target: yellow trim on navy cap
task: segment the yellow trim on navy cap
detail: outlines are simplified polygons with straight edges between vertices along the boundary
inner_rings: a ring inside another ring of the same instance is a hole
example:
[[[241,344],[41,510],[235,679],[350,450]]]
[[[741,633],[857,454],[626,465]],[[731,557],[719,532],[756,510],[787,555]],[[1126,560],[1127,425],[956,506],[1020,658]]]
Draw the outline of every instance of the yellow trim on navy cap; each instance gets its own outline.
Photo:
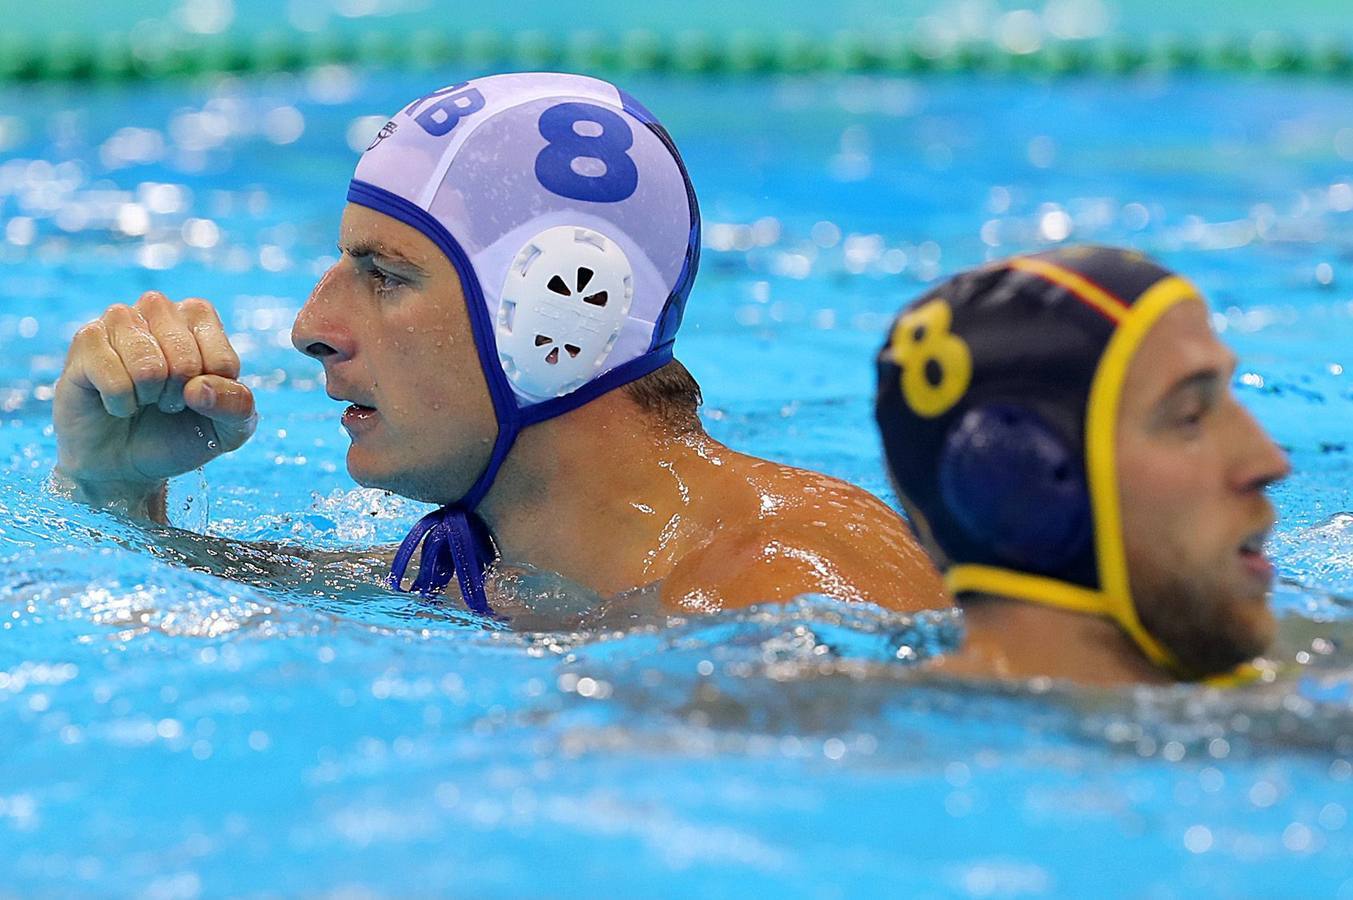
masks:
[[[971,592],[1000,595],[1075,612],[1108,616],[1101,592],[1053,578],[997,567],[975,564],[959,564],[948,569],[944,574],[945,585],[951,594]]]
[[[1062,580],[994,566],[959,564],[945,571],[945,584],[954,596],[964,592],[989,593],[1076,612],[1103,616],[1114,621],[1153,664],[1183,678],[1197,677],[1142,626],[1132,598],[1123,539],[1116,461],[1116,434],[1120,403],[1128,366],[1151,328],[1167,311],[1185,300],[1202,299],[1194,286],[1181,276],[1168,276],[1153,284],[1129,307],[1081,277],[1062,268],[1024,257],[1011,262],[1012,267],[1029,271],[1061,285],[1092,304],[1118,323],[1095,370],[1087,403],[1085,443],[1088,487],[1094,524],[1096,566],[1100,588],[1089,588]],[[1218,684],[1229,676],[1216,676]]]
[[[1178,275],[1161,279],[1138,298],[1111,337],[1095,373],[1087,405],[1086,434],[1088,481],[1094,520],[1097,568],[1108,612],[1153,663],[1178,674],[1187,674],[1174,656],[1141,625],[1131,594],[1122,525],[1116,458],[1116,436],[1120,403],[1128,367],[1149,331],[1167,311],[1185,300],[1201,299],[1194,285]]]
[[[1200,683],[1205,686],[1216,689],[1232,689],[1246,686],[1265,680],[1270,680],[1272,669],[1260,667],[1251,661],[1240,665],[1230,671],[1201,679]]]

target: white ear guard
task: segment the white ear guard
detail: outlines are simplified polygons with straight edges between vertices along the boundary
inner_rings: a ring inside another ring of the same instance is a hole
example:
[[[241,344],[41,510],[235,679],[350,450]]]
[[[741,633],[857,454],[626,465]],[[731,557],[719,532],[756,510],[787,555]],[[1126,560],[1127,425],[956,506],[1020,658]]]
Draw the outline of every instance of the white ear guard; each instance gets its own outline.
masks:
[[[630,262],[619,246],[597,231],[577,226],[556,226],[541,232],[527,242],[513,259],[504,282],[496,323],[496,342],[501,365],[515,389],[536,402],[562,396],[590,381],[601,372],[629,313],[633,297],[633,277]]]

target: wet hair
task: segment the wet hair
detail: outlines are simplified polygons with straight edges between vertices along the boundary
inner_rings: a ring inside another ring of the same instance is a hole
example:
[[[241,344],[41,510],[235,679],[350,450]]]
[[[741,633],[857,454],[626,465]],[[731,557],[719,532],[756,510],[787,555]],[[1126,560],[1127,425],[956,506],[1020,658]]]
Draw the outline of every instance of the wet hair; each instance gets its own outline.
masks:
[[[652,416],[666,427],[680,434],[695,433],[704,430],[697,413],[702,401],[702,392],[697,381],[680,361],[675,359],[660,368],[622,387],[622,391],[646,413]]]

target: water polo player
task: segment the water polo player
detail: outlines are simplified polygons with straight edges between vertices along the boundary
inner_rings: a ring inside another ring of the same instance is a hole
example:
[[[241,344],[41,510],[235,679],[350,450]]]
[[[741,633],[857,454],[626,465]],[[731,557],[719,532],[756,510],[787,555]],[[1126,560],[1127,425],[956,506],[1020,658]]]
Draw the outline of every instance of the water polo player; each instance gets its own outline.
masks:
[[[1053,676],[1088,682],[1194,679],[1230,672],[1264,651],[1276,627],[1266,600],[1273,573],[1262,546],[1275,517],[1264,488],[1288,474],[1287,459],[1239,403],[1229,387],[1235,359],[1211,331],[1206,305],[1191,283],[1132,251],[1082,246],[1011,259],[959,274],[910,305],[900,315],[878,360],[877,418],[893,480],[915,529],[941,566],[948,586],[965,610],[969,636],[964,650],[943,665],[952,672],[991,676]]]
[[[705,435],[696,413],[700,391],[672,350],[699,257],[699,218],[693,189],[669,135],[637,101],[605,82],[577,76],[523,73],[478,79],[445,88],[411,102],[380,130],[358,163],[340,228],[341,259],[322,277],[293,325],[294,346],[323,364],[329,396],[345,404],[349,471],[358,482],[441,505],[415,527],[392,560],[391,586],[432,594],[454,583],[471,609],[488,611],[483,572],[495,558],[551,570],[604,596],[659,581],[664,600],[683,609],[710,610],[816,592],[910,610],[945,603],[938,573],[887,505],[849,484],[733,453]],[[244,444],[254,429],[254,399],[238,380],[239,364],[212,306],[201,299],[174,303],[152,292],[132,306],[114,306],[78,334],[57,390],[58,479],[90,503],[120,505],[163,522],[165,480]]]

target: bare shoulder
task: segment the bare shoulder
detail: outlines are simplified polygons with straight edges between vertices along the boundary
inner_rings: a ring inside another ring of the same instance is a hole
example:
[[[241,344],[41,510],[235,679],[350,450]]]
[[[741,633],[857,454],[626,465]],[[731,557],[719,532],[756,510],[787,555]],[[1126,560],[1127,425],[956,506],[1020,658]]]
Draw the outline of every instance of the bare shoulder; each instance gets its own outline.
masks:
[[[909,611],[950,605],[938,573],[897,513],[877,498],[857,486],[820,474],[758,460],[745,463],[742,474],[758,494],[757,512],[724,520],[709,542],[682,558],[665,581],[664,595],[673,605],[705,611],[787,600],[805,593],[820,593],[848,600],[869,601],[888,608]]]

